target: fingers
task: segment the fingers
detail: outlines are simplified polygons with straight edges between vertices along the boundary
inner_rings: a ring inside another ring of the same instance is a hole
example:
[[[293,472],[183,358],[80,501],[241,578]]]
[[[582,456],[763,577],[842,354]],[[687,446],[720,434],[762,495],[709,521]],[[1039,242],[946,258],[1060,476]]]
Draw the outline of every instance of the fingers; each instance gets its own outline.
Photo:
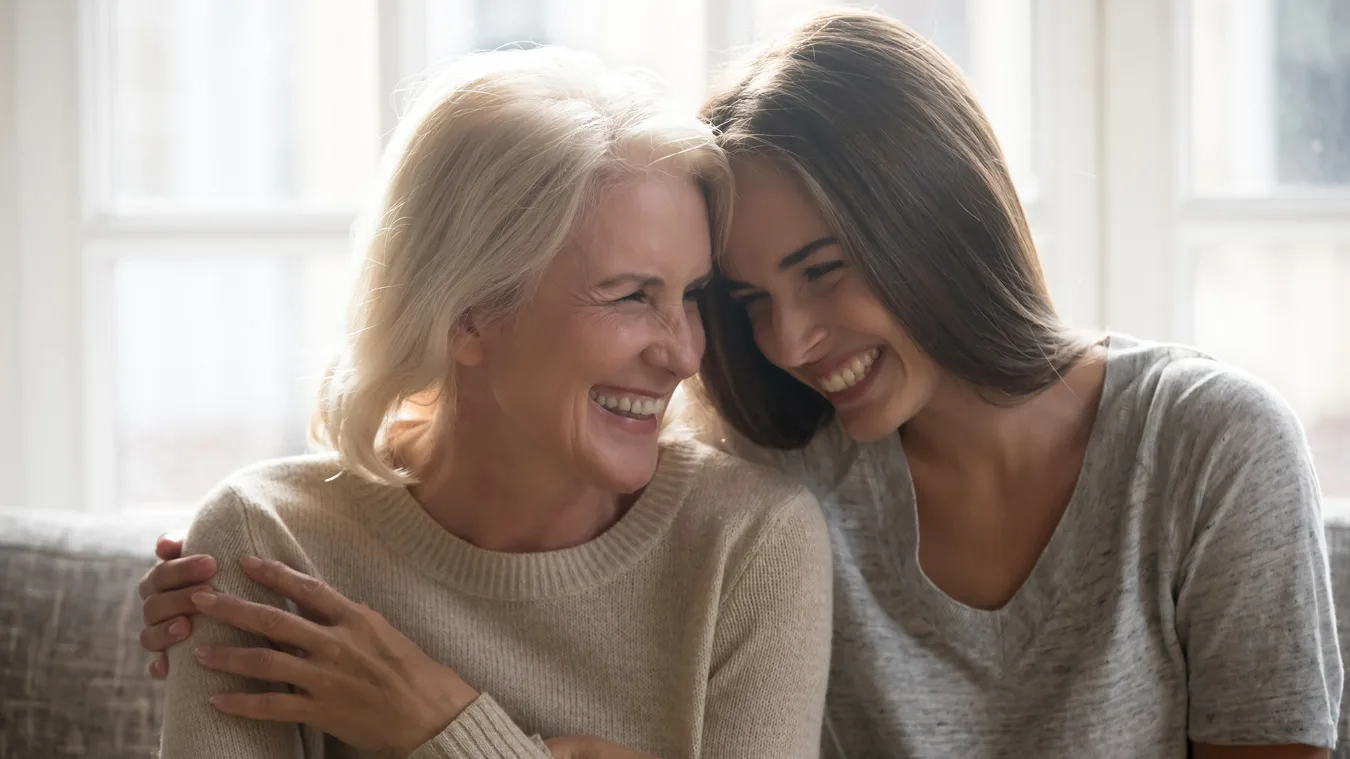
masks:
[[[169,669],[169,663],[166,655],[160,654],[149,664],[148,671],[151,677],[158,680],[163,680],[167,678]]]
[[[259,694],[233,693],[217,694],[209,699],[212,706],[224,713],[257,720],[303,723],[312,724],[315,714],[314,702],[308,697],[295,694],[270,692]]]
[[[177,617],[184,617],[196,614],[198,610],[191,597],[197,592],[211,590],[209,585],[198,584],[175,590],[154,593],[143,601],[143,621],[147,627],[161,624]]]
[[[329,658],[335,656],[336,639],[322,626],[273,606],[246,601],[233,596],[207,591],[198,591],[191,598],[200,612],[238,629],[260,635],[275,643],[286,644]]]
[[[278,561],[259,559],[255,557],[246,557],[240,562],[249,577],[295,602],[299,607],[316,615],[322,621],[331,623],[344,619],[355,606],[353,602],[318,579],[302,573]]]
[[[312,663],[288,653],[268,648],[245,648],[205,645],[194,650],[194,655],[202,666],[216,671],[239,675],[252,679],[293,685],[310,692],[331,690],[326,681],[332,678],[323,669]]]
[[[166,561],[179,558],[181,555],[183,544],[183,537],[180,531],[173,531],[160,536],[157,540],[155,552],[157,557],[162,560]]]
[[[216,564],[212,557],[204,555],[195,555],[184,558],[172,559],[158,563],[143,576],[138,587],[140,598],[145,599],[154,594],[182,588],[199,583],[203,583],[215,576]]]
[[[185,640],[191,632],[190,621],[184,617],[175,617],[168,621],[153,625],[149,625],[141,631],[139,639],[142,648],[149,652],[156,653],[164,652],[170,647]]]

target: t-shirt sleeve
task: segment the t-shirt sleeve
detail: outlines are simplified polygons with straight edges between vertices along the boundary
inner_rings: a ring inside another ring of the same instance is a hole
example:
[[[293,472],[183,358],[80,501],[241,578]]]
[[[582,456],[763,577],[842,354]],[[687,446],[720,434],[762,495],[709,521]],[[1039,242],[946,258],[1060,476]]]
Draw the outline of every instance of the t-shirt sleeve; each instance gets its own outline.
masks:
[[[193,650],[203,644],[269,648],[270,644],[261,637],[235,629],[201,614],[193,618],[192,632],[188,640],[169,649],[170,674],[166,683],[160,759],[183,759],[208,756],[223,759],[288,759],[305,756],[300,728],[293,724],[250,720],[223,714],[208,704],[210,695],[227,692],[261,692],[283,688],[204,668],[194,659]],[[209,496],[197,514],[185,542],[184,554],[208,554],[216,557],[218,573],[211,583],[217,590],[254,602],[282,606],[281,598],[245,576],[238,561],[247,554],[281,559],[257,548],[244,501],[229,486],[222,486]]]
[[[832,587],[831,559],[827,530],[815,498],[802,490],[768,526],[737,576],[731,578],[719,611],[705,711],[701,757],[776,757],[794,759],[818,756],[830,651]]]
[[[1186,660],[1189,696],[1189,737],[1193,742],[1238,745],[1295,743],[1327,747],[1335,745],[1343,676],[1334,618],[1319,491],[1303,429],[1282,399],[1266,386],[1248,378],[1214,376],[1208,388],[1199,387],[1185,423],[1196,433],[1188,458],[1195,463],[1188,493],[1195,518],[1177,590],[1177,629]]]

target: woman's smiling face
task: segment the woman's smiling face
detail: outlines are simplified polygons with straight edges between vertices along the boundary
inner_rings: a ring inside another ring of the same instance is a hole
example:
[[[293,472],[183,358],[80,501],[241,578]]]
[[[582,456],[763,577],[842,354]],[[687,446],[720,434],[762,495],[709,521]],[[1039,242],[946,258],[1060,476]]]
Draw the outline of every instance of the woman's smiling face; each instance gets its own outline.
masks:
[[[696,372],[706,344],[696,298],[711,274],[711,242],[706,202],[694,178],[653,170],[605,189],[588,224],[550,265],[531,301],[508,321],[481,329],[458,358],[476,374],[474,402],[491,409],[492,427],[513,439],[512,447],[552,462],[603,490],[632,493],[647,484],[657,466],[659,422],[676,385]]]
[[[770,159],[748,158],[734,162],[736,197],[728,248],[722,262],[723,273],[730,281],[732,297],[745,308],[753,327],[755,342],[766,358],[829,400],[850,437],[865,441],[891,434],[922,409],[931,397],[940,377],[938,366],[916,344],[855,270],[813,199],[798,178]]]

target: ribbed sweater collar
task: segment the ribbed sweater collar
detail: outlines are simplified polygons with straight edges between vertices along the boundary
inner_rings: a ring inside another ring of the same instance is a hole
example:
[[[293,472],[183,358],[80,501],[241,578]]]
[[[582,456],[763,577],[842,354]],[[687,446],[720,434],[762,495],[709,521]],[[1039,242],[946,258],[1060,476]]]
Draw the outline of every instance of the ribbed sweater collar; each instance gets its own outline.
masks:
[[[347,472],[339,478],[352,492],[356,509],[390,548],[436,581],[468,595],[499,600],[530,600],[572,594],[598,586],[632,566],[663,537],[689,491],[697,455],[691,443],[664,444],[656,472],[643,493],[615,525],[593,540],[571,548],[537,553],[509,553],[484,550],[450,533],[431,518],[406,487],[375,484]]]

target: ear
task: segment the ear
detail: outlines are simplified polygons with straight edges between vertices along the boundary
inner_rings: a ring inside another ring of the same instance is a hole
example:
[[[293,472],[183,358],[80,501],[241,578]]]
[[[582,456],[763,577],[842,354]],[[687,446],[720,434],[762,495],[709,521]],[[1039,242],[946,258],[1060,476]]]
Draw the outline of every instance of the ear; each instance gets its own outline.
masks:
[[[471,311],[465,314],[454,326],[449,337],[449,345],[450,357],[456,364],[464,366],[476,366],[482,363],[485,357],[483,338],[474,322],[474,317]]]

